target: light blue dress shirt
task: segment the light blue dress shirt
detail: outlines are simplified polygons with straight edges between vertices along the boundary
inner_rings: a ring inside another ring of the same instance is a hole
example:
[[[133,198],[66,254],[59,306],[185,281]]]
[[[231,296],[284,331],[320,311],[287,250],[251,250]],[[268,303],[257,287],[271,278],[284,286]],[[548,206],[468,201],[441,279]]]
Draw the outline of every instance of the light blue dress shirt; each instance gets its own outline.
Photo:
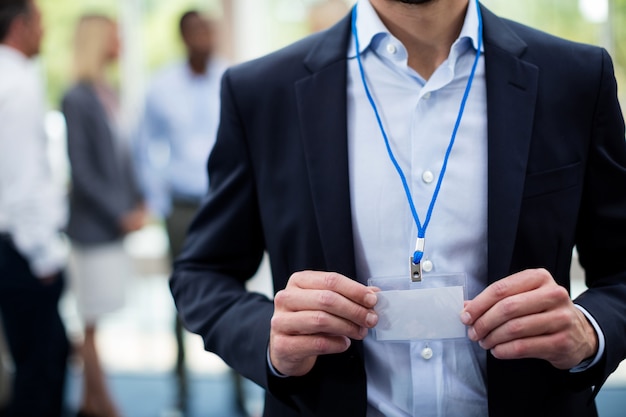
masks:
[[[357,3],[357,25],[366,79],[380,113],[394,153],[407,178],[418,214],[423,222],[432,197],[476,53],[478,25],[475,3],[471,2],[460,36],[452,46],[448,59],[426,80],[407,65],[407,50],[384,26],[368,0]],[[363,284],[371,277],[409,276],[409,259],[414,249],[417,230],[400,179],[389,158],[372,109],[367,100],[358,70],[354,39],[349,51],[348,88],[348,117],[351,196],[357,277]],[[368,392],[368,416],[451,416],[487,416],[486,354],[478,345],[469,341],[382,343],[369,336],[364,342]],[[434,274],[465,272],[467,278],[468,296],[473,299],[487,284],[487,147],[486,92],[483,61],[481,57],[443,183],[427,232],[423,266],[426,280]]]
[[[207,159],[214,144],[219,122],[220,106],[219,98],[221,77],[227,66],[221,59],[213,58],[209,63],[207,71],[204,75],[194,74],[186,61],[170,66],[154,77],[149,91],[147,95],[144,116],[140,125],[136,149],[139,165],[141,182],[146,193],[149,208],[158,215],[165,216],[169,214],[172,198],[191,201],[198,201],[207,193],[208,181],[206,169]]]

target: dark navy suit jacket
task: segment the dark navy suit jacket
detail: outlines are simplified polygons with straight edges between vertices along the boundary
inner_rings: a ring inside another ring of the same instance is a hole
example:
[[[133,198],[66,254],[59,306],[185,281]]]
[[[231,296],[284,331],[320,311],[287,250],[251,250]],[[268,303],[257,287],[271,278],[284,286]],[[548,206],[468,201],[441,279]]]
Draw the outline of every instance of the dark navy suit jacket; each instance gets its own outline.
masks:
[[[366,386],[361,342],[356,342],[343,354],[320,357],[312,371],[304,377],[279,379],[268,373],[266,358],[273,304],[260,295],[246,292],[243,284],[256,272],[264,250],[269,253],[275,290],[284,288],[291,273],[306,269],[335,271],[355,278],[348,167],[346,99],[347,48],[350,37],[350,19],[345,19],[336,26],[268,56],[229,70],[223,79],[221,127],[209,162],[210,192],[190,230],[185,249],[172,275],[171,286],[178,308],[188,328],[204,337],[206,348],[220,355],[229,365],[267,389],[265,416],[365,416]],[[595,317],[606,336],[606,350],[599,364],[579,375],[559,370],[542,360],[501,361],[489,355],[487,375],[490,417],[533,416],[596,416],[592,388],[598,389],[626,354],[626,151],[623,122],[610,58],[602,49],[561,40],[498,17],[483,8],[488,115],[488,275],[489,283],[526,268],[545,267],[562,286],[569,288],[572,249],[576,244],[590,289],[576,301]]]

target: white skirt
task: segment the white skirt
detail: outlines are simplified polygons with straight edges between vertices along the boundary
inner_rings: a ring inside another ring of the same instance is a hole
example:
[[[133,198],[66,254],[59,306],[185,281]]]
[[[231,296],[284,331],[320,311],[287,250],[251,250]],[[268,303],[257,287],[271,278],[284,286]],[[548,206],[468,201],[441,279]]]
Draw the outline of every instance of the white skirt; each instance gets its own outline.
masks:
[[[91,246],[82,246],[73,241],[69,267],[70,282],[71,288],[76,298],[77,310],[85,324],[94,324],[101,316],[124,307],[127,285],[131,277],[131,265],[130,258],[123,246],[122,240],[111,243]]]

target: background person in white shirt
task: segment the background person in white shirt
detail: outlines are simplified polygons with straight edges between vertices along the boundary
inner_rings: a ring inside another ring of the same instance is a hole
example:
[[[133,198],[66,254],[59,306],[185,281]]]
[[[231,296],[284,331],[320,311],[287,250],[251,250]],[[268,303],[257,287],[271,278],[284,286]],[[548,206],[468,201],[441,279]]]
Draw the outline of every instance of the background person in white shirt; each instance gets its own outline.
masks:
[[[61,192],[53,183],[46,155],[47,144],[43,126],[44,110],[44,98],[42,88],[31,58],[38,54],[42,35],[41,18],[37,5],[31,0],[4,0],[0,6],[0,309],[4,323],[5,333],[15,366],[12,401],[7,410],[8,416],[57,417],[61,415],[68,348],[68,343],[57,305],[63,286],[62,272],[66,262],[67,249],[59,232],[65,226],[66,208]]]

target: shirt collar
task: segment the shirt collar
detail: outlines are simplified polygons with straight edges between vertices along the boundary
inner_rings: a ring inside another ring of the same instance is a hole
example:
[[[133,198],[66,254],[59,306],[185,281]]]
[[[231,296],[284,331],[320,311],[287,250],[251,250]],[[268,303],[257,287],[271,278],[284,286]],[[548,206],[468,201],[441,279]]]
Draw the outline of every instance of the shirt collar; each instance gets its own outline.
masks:
[[[21,64],[27,65],[31,60],[23,54],[23,53],[16,49],[12,47],[8,46],[4,44],[0,44],[0,54],[12,60]]]
[[[357,10],[357,20],[356,22],[360,49],[360,53],[364,53],[379,38],[386,35],[392,36],[379,17],[369,0],[359,0],[355,6]],[[459,36],[454,43],[454,46],[464,39],[470,39],[475,51],[478,46],[478,29],[479,25],[476,1],[470,0],[463,25]],[[348,51],[348,58],[354,58],[356,55],[356,43],[353,35]],[[484,48],[481,44],[481,52],[484,52]]]

